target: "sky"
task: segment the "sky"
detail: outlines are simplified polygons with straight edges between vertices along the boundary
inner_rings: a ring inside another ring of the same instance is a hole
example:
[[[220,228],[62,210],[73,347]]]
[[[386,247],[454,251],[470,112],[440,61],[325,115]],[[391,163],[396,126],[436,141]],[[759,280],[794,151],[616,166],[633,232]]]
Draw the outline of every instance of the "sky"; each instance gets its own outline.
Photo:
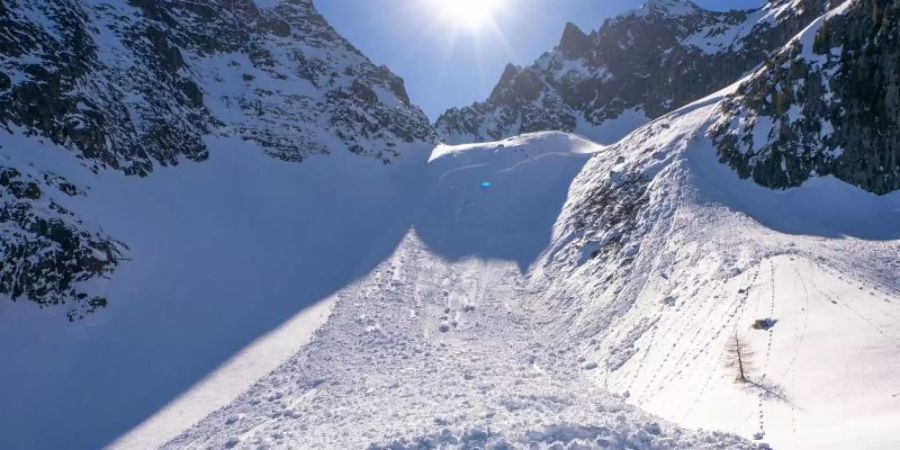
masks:
[[[539,56],[557,45],[566,22],[574,22],[586,32],[599,28],[605,19],[640,6],[645,0],[315,0],[316,6],[325,18],[346,38],[377,64],[384,64],[404,79],[411,98],[432,120],[452,106],[464,106],[487,98],[508,63],[530,65]],[[710,9],[722,10],[760,7],[764,0],[694,0],[698,5]]]

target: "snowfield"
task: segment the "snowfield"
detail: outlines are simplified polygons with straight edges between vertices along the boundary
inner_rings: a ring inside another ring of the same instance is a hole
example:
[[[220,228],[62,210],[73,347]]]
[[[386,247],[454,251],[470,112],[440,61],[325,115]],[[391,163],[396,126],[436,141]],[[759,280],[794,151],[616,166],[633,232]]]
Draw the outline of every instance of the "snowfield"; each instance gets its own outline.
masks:
[[[428,191],[415,224],[391,255],[367,276],[334,296],[332,315],[308,346],[232,403],[169,443],[166,448],[750,448],[767,445],[791,449],[895,448],[900,444],[892,431],[900,416],[896,374],[900,366],[900,284],[900,194],[877,197],[830,178],[816,179],[795,190],[772,191],[741,180],[717,161],[705,132],[718,113],[714,97],[655,121],[614,146],[604,147],[559,133],[528,135],[496,143],[436,148],[426,171]],[[728,367],[727,342],[737,334],[753,352],[749,383],[736,383],[734,369]],[[638,207],[628,208],[630,173],[647,182]],[[602,196],[603,185],[615,189],[620,197],[612,208],[584,208]],[[733,432],[746,437],[683,431],[680,426]],[[618,251],[597,254],[598,241]],[[541,249],[526,245],[538,238]],[[662,417],[652,418],[634,406]]]

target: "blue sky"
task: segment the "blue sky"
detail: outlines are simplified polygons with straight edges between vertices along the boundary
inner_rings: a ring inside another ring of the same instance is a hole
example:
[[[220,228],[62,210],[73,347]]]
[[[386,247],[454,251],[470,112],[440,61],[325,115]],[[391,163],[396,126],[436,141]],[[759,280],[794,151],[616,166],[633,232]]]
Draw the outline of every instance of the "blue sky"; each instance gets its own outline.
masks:
[[[542,53],[553,48],[558,42],[565,23],[571,20],[586,31],[598,28],[606,18],[640,6],[644,0],[505,0],[492,14],[493,25],[475,28],[456,26],[438,18],[436,2],[453,0],[315,0],[316,7],[336,29],[377,64],[384,64],[405,79],[410,96],[433,119],[451,106],[462,106],[487,97],[507,63],[530,64]],[[764,0],[694,0],[698,5],[711,9],[753,8],[762,5]]]

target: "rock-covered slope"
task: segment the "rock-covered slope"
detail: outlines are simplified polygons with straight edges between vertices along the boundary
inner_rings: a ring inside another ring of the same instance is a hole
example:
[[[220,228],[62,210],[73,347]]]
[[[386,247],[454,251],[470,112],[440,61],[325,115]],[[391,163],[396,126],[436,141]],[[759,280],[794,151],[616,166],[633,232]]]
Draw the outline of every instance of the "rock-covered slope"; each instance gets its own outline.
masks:
[[[90,294],[78,288],[77,283],[113,273],[128,247],[110,238],[94,224],[88,224],[74,212],[57,202],[56,197],[81,197],[86,195],[84,189],[51,172],[40,172],[24,166],[21,172],[7,161],[0,157],[0,293],[14,300],[25,298],[44,306],[69,303],[68,319],[74,320],[105,306],[107,300],[101,296]]]
[[[88,171],[113,170],[138,177],[152,174],[154,168],[209,158],[209,136],[228,136],[254,143],[273,157],[296,163],[317,155],[348,152],[390,163],[401,157],[399,147],[410,143],[434,141],[434,131],[421,111],[410,103],[402,80],[384,67],[375,66],[325,22],[309,0],[288,0],[262,10],[251,0],[195,2],[191,1],[15,0],[0,2],[0,148],[5,153],[50,143],[74,152]],[[0,229],[3,252],[0,267],[0,294],[16,299],[27,298],[43,305],[71,303],[70,318],[104,305],[105,299],[77,290],[76,283],[113,272],[128,247],[102,232],[103,223],[88,225],[78,211],[62,208],[65,197],[90,195],[90,186],[74,186],[45,167],[24,167],[7,156],[0,185]]]
[[[392,149],[397,143],[431,139],[432,133],[422,113],[409,102],[402,80],[383,67],[374,66],[324,21],[309,0],[290,0],[262,10],[251,0],[200,2],[71,0],[6,2],[0,12],[4,32],[0,36],[0,121],[6,128],[17,127],[73,149],[96,165],[138,174],[149,174],[154,164],[175,165],[180,157],[200,161],[209,153],[202,138],[212,128],[224,124],[245,139],[257,141],[281,159],[296,160],[328,151],[337,142],[354,151],[389,161],[397,156]]]
[[[782,47],[787,40],[825,11],[826,0],[772,0],[761,10],[722,12],[706,11],[687,0],[651,0],[642,8],[606,21],[600,29],[586,34],[573,24],[566,25],[560,44],[528,67],[508,66],[489,99],[467,107],[450,109],[437,120],[437,129],[449,143],[488,141],[525,132],[549,130],[574,131],[605,143],[614,142],[642,124],[730,84],[763,61],[768,54]]]
[[[874,193],[883,194],[900,189],[900,77],[900,2],[885,0],[860,0],[844,3],[830,15],[821,18],[779,52],[768,59],[763,67],[726,100],[722,119],[713,131],[721,158],[741,175],[767,187],[781,189],[798,186],[814,176],[830,175]]]

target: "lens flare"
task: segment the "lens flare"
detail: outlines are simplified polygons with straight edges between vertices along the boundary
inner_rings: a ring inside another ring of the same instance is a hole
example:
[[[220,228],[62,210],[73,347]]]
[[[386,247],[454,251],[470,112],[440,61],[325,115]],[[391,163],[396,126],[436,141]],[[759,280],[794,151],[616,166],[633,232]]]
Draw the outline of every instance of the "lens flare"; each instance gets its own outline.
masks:
[[[434,11],[445,24],[468,29],[472,31],[477,31],[492,23],[495,15],[502,7],[506,0],[427,0],[431,5]]]

